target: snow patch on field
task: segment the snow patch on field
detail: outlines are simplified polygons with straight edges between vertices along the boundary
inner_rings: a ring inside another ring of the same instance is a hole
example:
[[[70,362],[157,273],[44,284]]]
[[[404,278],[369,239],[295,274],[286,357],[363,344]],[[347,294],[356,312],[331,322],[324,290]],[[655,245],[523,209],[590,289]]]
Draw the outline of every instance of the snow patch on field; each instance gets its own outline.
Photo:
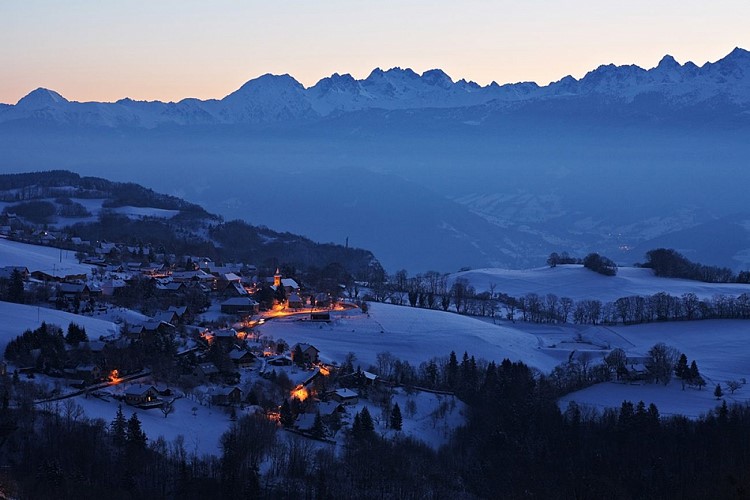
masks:
[[[459,277],[467,280],[478,292],[489,291],[491,285],[495,285],[494,292],[519,297],[533,292],[541,296],[551,293],[561,297],[568,297],[576,301],[590,299],[606,302],[613,301],[621,297],[636,295],[641,296],[648,296],[661,292],[676,296],[691,292],[696,294],[699,298],[710,298],[717,294],[722,294],[736,296],[750,291],[750,284],[728,284],[706,283],[688,280],[658,277],[654,276],[652,270],[646,268],[620,267],[616,276],[604,276],[587,269],[580,265],[561,265],[553,268],[546,267],[524,270],[512,270],[491,268],[474,270],[451,274],[450,283]]]

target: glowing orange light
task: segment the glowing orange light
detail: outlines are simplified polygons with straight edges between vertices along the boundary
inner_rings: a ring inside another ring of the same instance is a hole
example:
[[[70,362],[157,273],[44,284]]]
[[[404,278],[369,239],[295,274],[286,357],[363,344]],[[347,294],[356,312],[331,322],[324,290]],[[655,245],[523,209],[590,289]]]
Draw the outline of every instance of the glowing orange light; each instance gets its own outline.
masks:
[[[115,369],[111,371],[110,376],[110,380],[113,382],[117,382],[119,378],[119,371],[116,369]]]
[[[300,385],[298,385],[291,393],[292,397],[299,399],[301,401],[303,401],[308,398],[309,395],[307,390],[304,386]]]

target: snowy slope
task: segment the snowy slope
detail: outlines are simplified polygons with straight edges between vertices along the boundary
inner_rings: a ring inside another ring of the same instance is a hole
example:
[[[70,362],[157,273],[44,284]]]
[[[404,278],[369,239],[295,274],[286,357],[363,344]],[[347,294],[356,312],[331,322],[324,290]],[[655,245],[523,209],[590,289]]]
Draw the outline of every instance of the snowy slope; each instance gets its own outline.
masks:
[[[78,263],[74,252],[51,247],[32,245],[0,238],[0,267],[7,266],[18,266],[27,267],[29,272],[42,271],[52,275],[91,274],[91,266]]]
[[[562,265],[554,268],[547,267],[525,270],[489,269],[481,269],[451,274],[450,279],[451,283],[458,278],[466,279],[478,292],[489,291],[490,285],[495,284],[495,293],[505,293],[514,297],[519,297],[528,293],[535,293],[541,296],[551,293],[561,297],[568,297],[576,301],[586,299],[597,299],[603,302],[613,301],[621,297],[636,295],[647,296],[662,292],[675,296],[679,296],[685,293],[694,293],[700,298],[709,298],[719,294],[736,296],[745,293],[750,293],[750,284],[720,284],[659,277],[654,276],[651,269],[627,267],[620,267],[615,277],[604,276],[589,270],[580,265]]]
[[[75,323],[85,328],[89,339],[97,339],[101,336],[108,336],[119,332],[121,328],[112,322],[73,314],[57,310],[0,301],[0,352],[4,352],[6,346],[9,341],[22,334],[25,330],[38,328],[42,322],[58,325],[65,331],[71,322]]]
[[[305,342],[315,345],[320,351],[323,359],[341,362],[349,352],[354,352],[363,368],[375,364],[377,353],[388,351],[398,358],[417,366],[433,357],[444,357],[454,350],[460,357],[464,351],[476,357],[499,362],[506,358],[514,361],[519,360],[544,371],[550,371],[558,362],[554,357],[539,350],[539,342],[535,336],[509,327],[499,326],[460,315],[430,310],[371,303],[369,316],[363,314],[340,317],[330,324],[301,321],[293,316],[266,322],[261,328],[261,334],[277,339],[282,338],[291,345],[298,342]]]

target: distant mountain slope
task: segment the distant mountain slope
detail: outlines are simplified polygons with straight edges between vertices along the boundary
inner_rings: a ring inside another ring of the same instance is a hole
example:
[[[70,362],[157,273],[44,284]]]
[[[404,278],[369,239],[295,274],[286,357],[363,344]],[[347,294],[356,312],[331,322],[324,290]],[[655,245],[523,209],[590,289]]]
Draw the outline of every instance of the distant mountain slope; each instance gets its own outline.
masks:
[[[226,261],[243,261],[247,263],[274,267],[283,264],[306,268],[313,266],[321,268],[331,263],[341,263],[350,273],[363,274],[369,269],[381,267],[372,253],[366,250],[330,244],[319,244],[298,235],[273,231],[265,227],[257,227],[240,220],[226,222],[219,216],[208,213],[201,207],[174,196],[160,194],[133,183],[119,183],[96,177],[82,177],[67,170],[18,174],[0,175],[0,217],[15,227],[24,224],[58,228],[89,241],[108,241],[134,245],[149,244],[168,253],[198,255]],[[33,203],[46,204],[54,208],[43,220],[30,219],[25,207]],[[59,211],[73,204],[80,207],[79,214],[61,216]]]

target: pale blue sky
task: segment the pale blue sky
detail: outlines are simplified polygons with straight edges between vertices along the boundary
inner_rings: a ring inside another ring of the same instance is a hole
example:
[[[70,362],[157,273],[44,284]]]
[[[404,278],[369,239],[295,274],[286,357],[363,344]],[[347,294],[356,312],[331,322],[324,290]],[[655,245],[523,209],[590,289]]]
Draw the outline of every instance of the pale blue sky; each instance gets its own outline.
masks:
[[[375,67],[410,67],[419,73],[439,66],[455,79],[465,78],[482,84],[533,81],[545,84],[569,74],[579,78],[593,68],[609,62],[653,67],[666,52],[681,62],[691,60],[698,65],[721,58],[737,46],[750,49],[750,3],[746,0],[648,0],[613,1],[595,0],[542,1],[436,0],[279,0],[251,1],[229,0],[66,0],[0,0],[0,102],[13,103],[38,86],[54,89],[71,100],[115,100],[121,98],[176,100],[186,97],[221,98],[250,79],[265,73],[289,73],[307,86],[336,71],[364,78]]]

